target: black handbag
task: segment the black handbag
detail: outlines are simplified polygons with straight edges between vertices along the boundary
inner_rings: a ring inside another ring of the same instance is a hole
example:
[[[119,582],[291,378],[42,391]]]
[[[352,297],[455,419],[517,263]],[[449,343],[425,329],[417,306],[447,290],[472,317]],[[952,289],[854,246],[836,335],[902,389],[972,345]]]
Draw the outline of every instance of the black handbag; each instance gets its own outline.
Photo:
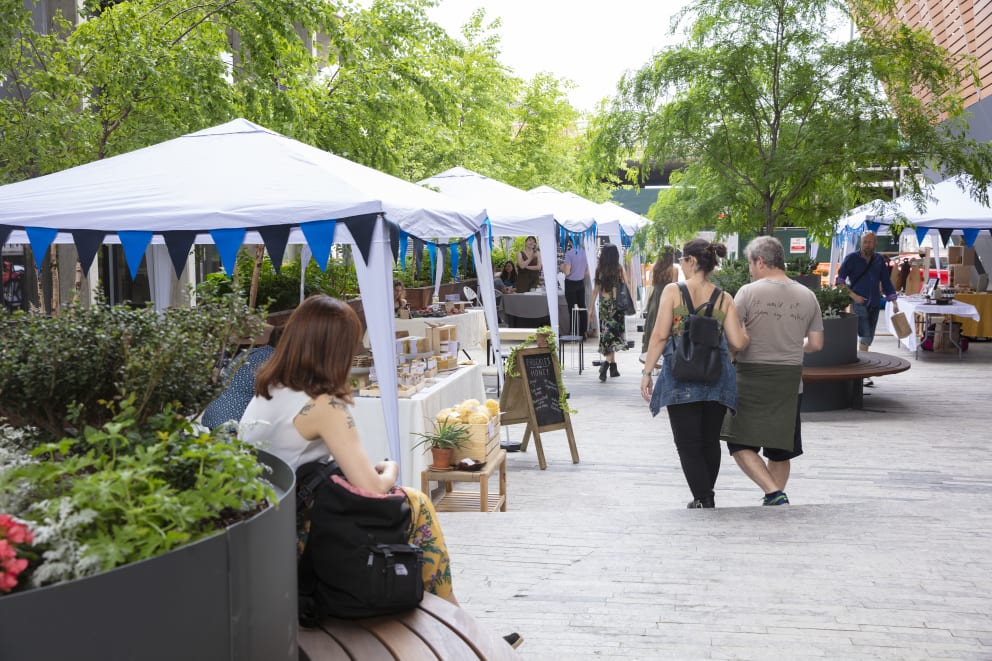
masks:
[[[622,311],[625,315],[632,315],[636,313],[636,309],[630,292],[624,281],[619,279],[616,288],[616,300],[617,308]]]
[[[712,315],[713,309],[722,291],[716,287],[708,302],[694,310],[687,287],[683,283],[679,283],[683,301],[688,311],[683,320],[682,333],[674,338],[674,351],[672,365],[672,374],[677,380],[710,383],[716,382],[720,377],[722,370],[720,343],[722,335],[722,325]],[[705,315],[697,314],[705,307]]]
[[[353,618],[383,615],[417,607],[423,597],[422,565],[424,552],[418,547],[408,543],[411,523],[411,510],[405,494],[400,488],[381,496],[372,497],[359,494],[349,488],[339,467],[333,462],[310,462],[297,469],[297,512],[309,509],[310,529],[298,566],[299,618],[302,625],[314,627],[326,616]]]

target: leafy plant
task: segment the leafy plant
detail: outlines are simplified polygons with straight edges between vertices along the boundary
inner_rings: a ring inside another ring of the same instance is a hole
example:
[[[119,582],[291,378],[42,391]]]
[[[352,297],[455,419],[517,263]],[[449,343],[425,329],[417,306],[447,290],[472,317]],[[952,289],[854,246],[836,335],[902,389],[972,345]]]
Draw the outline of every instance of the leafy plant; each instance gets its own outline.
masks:
[[[446,421],[440,422],[434,421],[434,432],[415,434],[422,438],[413,447],[427,446],[432,448],[447,449],[459,449],[470,440],[470,431],[467,426],[453,422]]]
[[[788,275],[806,275],[814,273],[819,263],[815,260],[805,255],[799,255],[785,262],[785,270]]]
[[[813,290],[819,304],[822,316],[827,318],[840,316],[840,313],[851,304],[849,289],[845,286],[836,286],[834,287],[823,287]]]
[[[233,296],[223,296],[190,308],[172,308],[163,312],[97,303],[86,308],[74,303],[52,318],[37,313],[0,313],[0,415],[14,427],[36,427],[47,441],[89,426],[100,427],[109,420],[108,409],[100,403],[115,400],[125,392],[135,395],[134,418],[140,425],[170,404],[178,414],[192,417],[216,396],[221,386],[217,367],[220,360],[234,349],[235,338],[256,336],[263,322]]]
[[[710,274],[710,279],[712,282],[732,296],[736,295],[737,291],[744,285],[750,282],[751,278],[747,260],[742,258],[736,259],[726,259],[721,262],[719,267]]]
[[[148,558],[212,534],[219,527],[253,514],[276,496],[262,477],[265,469],[257,461],[254,448],[238,441],[222,426],[214,431],[198,430],[170,404],[142,424],[135,394],[129,394],[118,403],[104,402],[112,418],[100,427],[86,426],[79,435],[40,445],[29,454],[31,458],[0,470],[0,493],[18,495],[0,500],[0,507],[29,523],[34,535],[34,548],[41,560],[28,569],[32,587],[77,578]]]

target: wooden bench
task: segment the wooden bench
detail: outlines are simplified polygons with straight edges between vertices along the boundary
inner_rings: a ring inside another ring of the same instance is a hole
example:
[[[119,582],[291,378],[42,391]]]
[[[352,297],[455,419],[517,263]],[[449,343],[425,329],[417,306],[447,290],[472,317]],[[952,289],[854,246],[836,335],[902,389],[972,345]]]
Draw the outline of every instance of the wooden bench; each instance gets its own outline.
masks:
[[[352,620],[329,618],[316,629],[300,628],[298,634],[299,658],[303,661],[335,661],[352,659],[361,661],[398,660],[436,660],[464,659],[511,660],[520,658],[512,647],[500,636],[483,627],[461,608],[432,594],[426,594],[418,608],[394,615]]]
[[[845,408],[863,409],[863,379],[907,371],[911,366],[910,361],[891,355],[872,352],[860,352],[857,362],[833,366],[803,367],[802,378],[804,385],[802,407],[802,411],[821,411]]]

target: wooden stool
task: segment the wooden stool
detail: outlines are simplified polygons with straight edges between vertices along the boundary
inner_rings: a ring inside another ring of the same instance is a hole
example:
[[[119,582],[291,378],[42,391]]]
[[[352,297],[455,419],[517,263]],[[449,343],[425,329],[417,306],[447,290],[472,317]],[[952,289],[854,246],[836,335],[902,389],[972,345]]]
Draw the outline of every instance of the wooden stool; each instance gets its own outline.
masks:
[[[436,510],[440,512],[451,511],[476,511],[487,512],[506,511],[507,503],[506,480],[506,451],[500,448],[488,456],[484,466],[479,471],[438,471],[429,467],[422,472],[422,492],[430,495],[429,482],[434,481],[444,484],[445,492],[435,504]],[[495,500],[490,501],[488,489],[490,476],[497,467],[499,468],[499,492]],[[453,482],[479,482],[479,493],[468,491],[452,491]]]

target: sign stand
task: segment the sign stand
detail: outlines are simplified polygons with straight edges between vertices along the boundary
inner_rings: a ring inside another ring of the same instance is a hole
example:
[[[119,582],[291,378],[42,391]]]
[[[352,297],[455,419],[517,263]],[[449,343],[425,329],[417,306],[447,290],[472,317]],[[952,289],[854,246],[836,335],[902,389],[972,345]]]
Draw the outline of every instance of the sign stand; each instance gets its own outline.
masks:
[[[548,347],[523,349],[516,353],[518,377],[507,376],[500,399],[501,425],[527,423],[520,450],[526,450],[529,438],[533,434],[541,471],[547,468],[540,433],[565,429],[573,463],[580,463],[568,410],[562,409],[558,384],[560,369],[556,355]]]

